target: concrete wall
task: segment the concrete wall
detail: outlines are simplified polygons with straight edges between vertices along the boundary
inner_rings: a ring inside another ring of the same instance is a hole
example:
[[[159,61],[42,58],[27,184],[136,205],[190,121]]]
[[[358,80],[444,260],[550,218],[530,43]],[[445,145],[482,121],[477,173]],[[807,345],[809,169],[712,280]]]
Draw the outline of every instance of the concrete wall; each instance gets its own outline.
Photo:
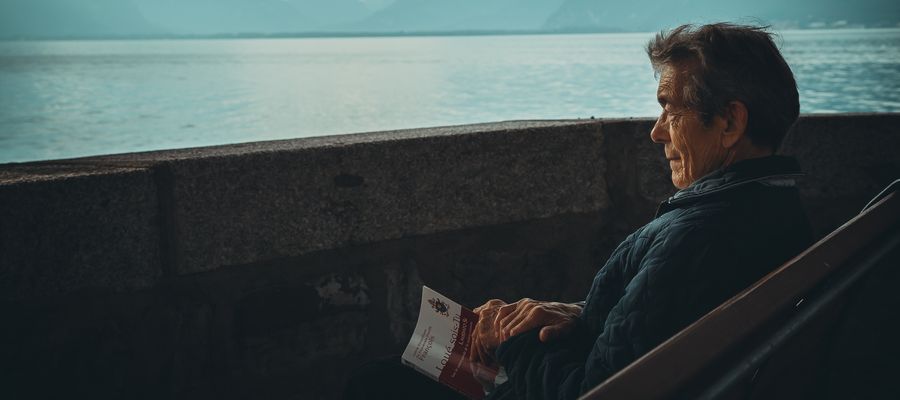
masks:
[[[422,283],[474,307],[492,296],[512,300],[522,297],[581,300],[595,271],[622,237],[651,218],[658,202],[673,193],[660,148],[649,141],[650,120],[642,120],[524,121],[255,143],[0,166],[0,315],[5,316],[0,343],[0,391],[31,397],[66,396],[104,398],[334,398],[352,365],[401,350],[412,330]],[[801,187],[815,225],[822,234],[850,217],[887,182],[900,176],[900,114],[805,116],[785,142],[784,151],[797,156],[810,175]]]

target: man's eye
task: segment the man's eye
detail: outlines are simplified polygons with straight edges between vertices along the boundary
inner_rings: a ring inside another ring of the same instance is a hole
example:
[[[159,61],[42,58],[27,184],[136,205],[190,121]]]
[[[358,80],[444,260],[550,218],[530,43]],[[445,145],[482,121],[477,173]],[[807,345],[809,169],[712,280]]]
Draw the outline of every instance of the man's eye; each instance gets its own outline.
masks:
[[[670,108],[665,111],[668,115],[676,117],[680,117],[686,115],[686,111],[683,109],[676,109],[669,107]]]

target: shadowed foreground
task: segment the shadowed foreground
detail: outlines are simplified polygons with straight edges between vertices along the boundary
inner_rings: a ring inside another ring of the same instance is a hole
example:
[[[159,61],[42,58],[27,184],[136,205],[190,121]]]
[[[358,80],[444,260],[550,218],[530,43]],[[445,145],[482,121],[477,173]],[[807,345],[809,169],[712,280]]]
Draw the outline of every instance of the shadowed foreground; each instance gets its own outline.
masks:
[[[422,283],[473,307],[490,297],[582,300],[596,270],[619,240],[652,217],[658,203],[673,192],[661,148],[649,142],[652,119],[580,121],[521,121],[266,142],[0,166],[0,313],[6,317],[0,349],[3,391],[16,397],[181,398],[335,398],[350,368],[368,359],[400,351],[412,331]],[[822,236],[850,218],[883,186],[900,176],[900,115],[894,114],[804,116],[784,142],[782,153],[796,156],[809,176],[800,185],[814,229]]]

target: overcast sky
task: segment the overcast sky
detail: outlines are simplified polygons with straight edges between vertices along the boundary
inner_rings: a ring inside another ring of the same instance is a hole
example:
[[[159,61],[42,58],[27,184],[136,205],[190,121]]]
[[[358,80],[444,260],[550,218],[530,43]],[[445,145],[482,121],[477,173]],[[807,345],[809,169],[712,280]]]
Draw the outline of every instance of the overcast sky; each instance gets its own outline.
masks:
[[[637,0],[617,1],[595,0],[0,0],[0,37],[27,37],[133,35],[190,35],[256,33],[351,32],[443,32],[480,30],[497,31],[654,31],[687,22],[703,22],[727,20],[770,24],[783,28],[898,27],[900,22],[900,0],[761,0],[747,1],[705,0]]]

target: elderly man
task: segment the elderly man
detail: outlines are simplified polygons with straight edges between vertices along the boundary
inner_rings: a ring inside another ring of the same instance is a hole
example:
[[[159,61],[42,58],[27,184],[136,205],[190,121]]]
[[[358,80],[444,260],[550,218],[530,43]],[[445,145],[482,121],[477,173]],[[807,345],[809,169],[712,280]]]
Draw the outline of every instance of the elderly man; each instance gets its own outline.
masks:
[[[581,305],[523,299],[511,304],[492,299],[475,310],[480,316],[471,348],[472,361],[505,367],[509,380],[489,394],[492,399],[572,399],[584,393],[810,245],[812,235],[793,183],[800,172],[794,160],[773,154],[800,111],[794,76],[767,32],[760,28],[716,23],[699,27],[683,26],[656,36],[646,49],[660,81],[656,96],[662,111],[649,137],[661,145],[670,167],[672,183],[681,190],[661,204],[654,219],[625,239],[595,276],[591,289]],[[453,398],[457,396],[443,387],[433,388],[409,371],[404,384],[386,384],[384,364],[378,376],[354,382],[372,398]]]
[[[471,355],[476,361],[504,365],[510,380],[491,394],[490,398],[569,399],[583,394],[811,244],[811,233],[793,182],[800,172],[793,159],[772,155],[799,114],[798,93],[793,75],[768,33],[759,28],[716,23],[700,27],[684,26],[656,36],[646,49],[659,80],[657,98],[662,111],[649,137],[662,146],[670,167],[672,183],[680,190],[660,206],[655,218],[620,244],[597,274],[583,306],[526,299],[510,304],[494,299],[476,309],[481,316]]]

